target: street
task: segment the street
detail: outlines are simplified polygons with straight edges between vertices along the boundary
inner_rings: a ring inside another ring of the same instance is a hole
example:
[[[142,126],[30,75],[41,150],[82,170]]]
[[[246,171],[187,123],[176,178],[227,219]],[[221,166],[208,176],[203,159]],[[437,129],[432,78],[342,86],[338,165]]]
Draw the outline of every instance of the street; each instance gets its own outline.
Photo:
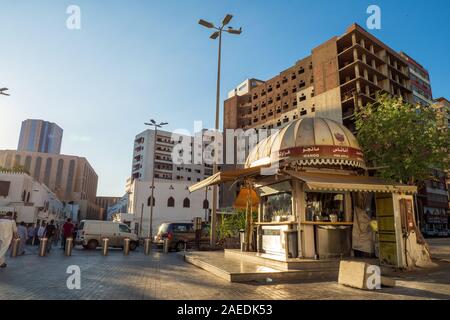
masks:
[[[383,289],[378,291],[362,291],[339,285],[335,282],[305,283],[272,283],[268,284],[256,283],[229,283],[183,261],[181,256],[176,253],[163,254],[155,249],[150,256],[146,256],[140,251],[133,252],[128,256],[124,256],[121,250],[111,249],[109,255],[105,257],[101,255],[101,250],[87,251],[78,248],[73,251],[73,256],[65,257],[61,249],[54,248],[48,257],[37,256],[37,247],[29,248],[26,255],[15,259],[9,258],[7,268],[0,270],[0,299],[15,299],[38,300],[46,299],[59,300],[84,299],[89,300],[106,299],[145,300],[173,299],[186,300],[198,300],[215,299],[219,300],[268,299],[283,300],[306,299],[360,299],[364,300],[379,299],[450,299],[450,239],[429,239],[435,261],[439,267],[432,269],[399,274],[396,287]],[[79,265],[81,272],[81,290],[67,288],[66,281],[72,275],[65,272],[70,265]]]

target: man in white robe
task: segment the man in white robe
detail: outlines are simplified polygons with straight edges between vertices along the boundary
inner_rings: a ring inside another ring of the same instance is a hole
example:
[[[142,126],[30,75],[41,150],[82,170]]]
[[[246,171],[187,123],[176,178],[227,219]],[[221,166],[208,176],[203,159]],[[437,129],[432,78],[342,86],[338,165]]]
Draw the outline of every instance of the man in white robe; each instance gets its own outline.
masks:
[[[5,262],[5,256],[11,243],[12,239],[16,236],[17,230],[16,224],[13,218],[13,212],[8,212],[5,218],[0,218],[0,268],[4,268],[7,266]]]

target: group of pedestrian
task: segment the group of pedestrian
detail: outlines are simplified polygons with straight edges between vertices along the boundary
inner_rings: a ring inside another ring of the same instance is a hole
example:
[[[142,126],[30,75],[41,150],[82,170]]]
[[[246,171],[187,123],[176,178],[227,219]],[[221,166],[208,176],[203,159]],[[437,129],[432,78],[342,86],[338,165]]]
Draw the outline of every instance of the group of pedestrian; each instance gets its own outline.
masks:
[[[26,244],[33,245],[39,245],[41,239],[46,238],[47,242],[46,250],[49,254],[54,243],[58,243],[61,237],[61,248],[65,251],[66,242],[67,238],[75,238],[76,236],[77,229],[70,218],[68,218],[61,228],[57,227],[54,220],[52,220],[48,223],[44,222],[36,226],[28,225],[21,221],[17,227],[13,212],[9,212],[3,217],[0,216],[0,268],[6,268],[5,256],[11,244],[13,239],[18,238],[20,239],[18,251],[19,256],[25,254],[25,248]]]

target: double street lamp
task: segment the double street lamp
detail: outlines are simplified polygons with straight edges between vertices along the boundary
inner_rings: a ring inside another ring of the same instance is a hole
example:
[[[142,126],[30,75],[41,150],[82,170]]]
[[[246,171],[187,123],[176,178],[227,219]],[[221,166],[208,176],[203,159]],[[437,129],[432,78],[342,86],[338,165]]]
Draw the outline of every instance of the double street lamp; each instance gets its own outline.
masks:
[[[150,241],[153,241],[153,236],[152,232],[153,224],[153,209],[155,201],[154,198],[154,194],[155,164],[155,156],[156,150],[157,134],[158,128],[161,128],[169,123],[165,122],[157,123],[154,119],[150,119],[150,123],[144,123],[145,125],[154,127],[154,139],[153,154],[153,158],[152,163],[153,161],[152,170],[151,192],[151,197],[149,201],[150,209],[150,217],[149,232],[148,236],[150,239]]]
[[[10,96],[11,95],[5,92],[9,90],[8,88],[0,88],[0,95]]]
[[[216,27],[213,23],[200,19],[198,23],[204,27],[215,30],[210,37],[210,39],[215,40],[219,37],[218,62],[217,84],[216,99],[215,129],[217,133],[219,129],[220,100],[220,89],[221,67],[222,32],[226,32],[235,35],[240,35],[242,32],[242,28],[236,29],[231,27],[225,28],[234,17],[228,13],[223,20],[220,27]],[[211,223],[210,245],[215,247],[216,239],[217,208],[217,186],[214,184],[213,189]],[[218,153],[217,150],[214,153],[213,174],[216,174],[218,170],[217,161],[217,157]]]

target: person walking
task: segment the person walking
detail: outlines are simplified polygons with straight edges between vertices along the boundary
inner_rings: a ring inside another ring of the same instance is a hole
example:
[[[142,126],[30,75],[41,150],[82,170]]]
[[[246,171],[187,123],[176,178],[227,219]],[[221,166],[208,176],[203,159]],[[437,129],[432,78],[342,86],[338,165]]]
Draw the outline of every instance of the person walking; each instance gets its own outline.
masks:
[[[72,221],[71,218],[68,218],[66,222],[65,222],[63,226],[62,243],[62,247],[64,251],[66,247],[66,239],[69,238],[73,238],[74,225],[73,225],[71,221]]]
[[[45,237],[48,239],[47,244],[47,253],[50,253],[52,246],[53,238],[55,237],[56,233],[56,228],[54,224],[54,220],[52,220],[51,219],[50,224],[48,224],[45,230]]]
[[[7,265],[5,261],[5,256],[7,252],[13,238],[16,237],[17,231],[17,227],[15,222],[13,218],[13,212],[8,212],[4,218],[0,218],[0,268],[5,268]]]
[[[24,222],[22,221],[17,228],[17,233],[20,239],[19,248],[19,255],[24,255],[25,253],[25,248],[26,242],[28,239],[28,231]]]
[[[29,245],[33,245],[33,239],[35,236],[35,227],[31,224],[29,224],[27,231],[28,241],[27,239],[27,244]]]

